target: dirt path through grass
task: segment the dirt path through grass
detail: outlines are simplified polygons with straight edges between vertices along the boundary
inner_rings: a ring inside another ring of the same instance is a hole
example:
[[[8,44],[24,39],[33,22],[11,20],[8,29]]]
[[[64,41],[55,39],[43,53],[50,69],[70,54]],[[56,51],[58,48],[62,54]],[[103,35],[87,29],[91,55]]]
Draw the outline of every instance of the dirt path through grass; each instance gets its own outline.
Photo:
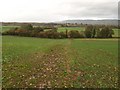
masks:
[[[72,87],[73,85],[73,78],[71,70],[70,61],[70,57],[68,53],[69,53],[69,47],[67,47],[71,44],[70,42],[66,42],[66,44],[59,44],[55,45],[51,48],[50,48],[49,52],[45,53],[43,53],[37,52],[31,55],[29,56],[31,57],[22,58],[19,60],[9,62],[5,65],[3,65],[4,67],[3,74],[4,78],[3,87],[20,87],[18,88],[25,87],[32,87],[30,88],[36,87],[40,88],[45,87],[58,87],[56,88],[65,87]],[[9,73],[10,72],[12,73]]]
[[[66,46],[67,48],[67,46],[60,45],[57,45],[53,48],[52,48],[50,52],[43,57],[42,56],[42,60],[45,62],[42,62],[43,67],[42,65],[43,70],[41,70],[40,74],[41,72],[42,76],[40,80],[37,81],[39,82],[37,86],[38,87],[46,87],[44,86],[49,87],[70,87],[72,84],[72,82],[69,75],[70,69],[69,64],[68,60],[69,61],[67,50]]]

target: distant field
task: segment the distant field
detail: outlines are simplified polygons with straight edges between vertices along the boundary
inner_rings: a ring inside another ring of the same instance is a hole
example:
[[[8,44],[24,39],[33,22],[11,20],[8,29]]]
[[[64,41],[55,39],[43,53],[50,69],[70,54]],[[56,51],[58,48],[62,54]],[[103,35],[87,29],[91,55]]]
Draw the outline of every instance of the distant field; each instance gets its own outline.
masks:
[[[118,82],[118,73],[117,75],[118,69],[118,40],[116,39],[45,39],[26,37],[25,37],[3,36],[3,43],[2,41],[3,49],[2,48],[3,56],[3,72],[2,70],[3,76],[3,84],[2,82],[3,87],[10,87],[8,88],[15,87],[20,87],[18,88],[27,87],[31,88],[47,86],[48,87],[65,87],[86,88],[84,87],[91,88],[112,88],[117,87]]]
[[[18,27],[20,26],[2,26],[2,32],[7,31],[13,28]]]
[[[114,30],[114,34],[113,37],[120,37],[120,29],[112,29]]]
[[[64,31],[62,32],[66,31],[67,28],[68,32],[70,30],[84,30],[86,28],[82,27],[60,27],[59,29],[58,27],[58,32]],[[18,27],[20,26],[2,26],[2,31],[4,31],[2,32],[7,31],[13,28]]]
[[[84,31],[85,29],[85,27],[60,27],[59,29],[58,27],[58,32],[65,32],[66,30],[70,31],[71,30],[75,30]]]

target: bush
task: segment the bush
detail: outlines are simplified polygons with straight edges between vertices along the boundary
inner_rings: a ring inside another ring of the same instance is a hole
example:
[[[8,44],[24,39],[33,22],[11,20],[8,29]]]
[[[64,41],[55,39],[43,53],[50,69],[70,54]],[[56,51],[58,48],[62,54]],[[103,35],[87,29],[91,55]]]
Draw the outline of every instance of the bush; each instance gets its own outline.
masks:
[[[53,34],[53,38],[56,39],[60,38],[60,36],[59,32],[54,32]]]
[[[76,30],[72,30],[68,32],[68,37],[71,38],[79,38],[83,36],[79,33],[80,32]]]
[[[2,33],[2,35],[16,35],[15,31],[19,29],[20,28],[15,27],[17,28],[12,28],[9,30]]]
[[[95,37],[98,38],[100,37],[100,30],[97,26],[95,29],[96,32]]]
[[[30,24],[25,24],[21,26],[20,29],[25,30],[30,30],[30,31],[34,29],[32,25]]]
[[[85,36],[84,31],[80,31],[82,32],[79,32],[80,36],[79,38],[85,38]]]
[[[66,38],[66,33],[62,32],[59,33],[59,38]]]
[[[15,33],[20,36],[30,36],[31,32],[27,30],[26,30],[18,29],[20,30],[16,30]]]
[[[86,38],[90,38],[94,37],[95,33],[94,27],[92,25],[88,25],[85,29],[85,33],[84,31]]]
[[[102,38],[111,38],[114,33],[114,31],[108,27],[104,27],[100,30],[99,35],[99,37]]]
[[[55,32],[51,30],[50,31],[46,31],[45,34],[46,37],[49,38],[59,38],[60,37],[58,32]]]
[[[40,27],[35,27],[33,28],[34,32],[38,33],[44,31],[44,29]]]
[[[47,38],[45,34],[45,32],[39,32],[37,35],[37,37],[43,38]]]
[[[58,28],[53,27],[52,30],[53,32],[57,32],[57,30]]]
[[[54,36],[54,32],[50,31],[45,31],[45,37],[48,38],[53,38]]]
[[[15,30],[10,30],[3,32],[2,35],[16,35],[15,32]]]
[[[33,29],[32,25],[25,25],[23,26],[19,27],[21,28],[14,28],[11,30],[3,32],[2,35],[11,35],[26,36],[34,37],[49,38],[85,38],[83,37],[90,38],[96,38],[94,37],[101,38],[111,38],[114,33],[112,29],[106,26],[102,26],[102,28],[100,27],[90,25],[86,27],[85,31],[82,31],[80,32],[76,30],[72,30],[68,32],[68,30],[65,31],[67,32],[57,32],[57,28],[53,28],[49,30],[45,31],[44,30],[43,28],[39,27],[34,27]],[[22,29],[23,28],[25,29]],[[99,29],[100,28],[102,29]]]

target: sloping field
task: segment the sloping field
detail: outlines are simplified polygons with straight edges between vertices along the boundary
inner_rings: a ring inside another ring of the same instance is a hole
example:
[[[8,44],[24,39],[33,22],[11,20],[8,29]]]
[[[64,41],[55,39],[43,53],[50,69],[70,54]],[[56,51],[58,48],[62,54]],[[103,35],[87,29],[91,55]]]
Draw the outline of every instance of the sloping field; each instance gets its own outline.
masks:
[[[82,88],[88,87],[86,88],[116,88],[118,85],[118,73],[117,75],[118,69],[118,40],[116,39],[103,40],[101,39],[97,40],[75,39],[42,39],[38,38],[22,37],[7,36],[3,36],[3,44],[2,42],[3,48],[2,50],[3,54],[3,67],[2,71],[3,75],[3,84],[2,82],[3,88],[9,88],[13,87],[24,88],[22,87],[30,88],[55,87],[60,88],[65,87],[65,88],[69,87]]]

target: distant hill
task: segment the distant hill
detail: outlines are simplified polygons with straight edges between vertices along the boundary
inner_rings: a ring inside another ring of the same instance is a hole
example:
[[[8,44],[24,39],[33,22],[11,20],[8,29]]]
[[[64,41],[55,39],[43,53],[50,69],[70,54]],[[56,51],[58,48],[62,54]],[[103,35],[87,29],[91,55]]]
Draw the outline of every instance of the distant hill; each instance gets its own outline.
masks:
[[[117,19],[113,20],[115,19],[111,20],[67,20],[59,22],[60,23],[75,23],[82,24],[80,23],[84,24],[88,24],[97,25],[95,24],[104,25],[118,25],[118,20]]]
[[[10,26],[19,26],[25,24],[29,24],[27,23],[34,25],[34,26],[47,25],[57,25],[67,23],[73,23],[82,24],[80,23],[84,24],[88,24],[97,25],[95,24],[102,25],[114,25],[118,26],[118,20],[116,19],[107,19],[109,20],[106,19],[104,20],[67,20],[56,22],[54,22],[42,23],[36,22],[0,22],[0,25],[2,23],[3,27],[4,25],[7,26],[5,25]],[[119,21],[119,26],[120,24],[120,19]]]

